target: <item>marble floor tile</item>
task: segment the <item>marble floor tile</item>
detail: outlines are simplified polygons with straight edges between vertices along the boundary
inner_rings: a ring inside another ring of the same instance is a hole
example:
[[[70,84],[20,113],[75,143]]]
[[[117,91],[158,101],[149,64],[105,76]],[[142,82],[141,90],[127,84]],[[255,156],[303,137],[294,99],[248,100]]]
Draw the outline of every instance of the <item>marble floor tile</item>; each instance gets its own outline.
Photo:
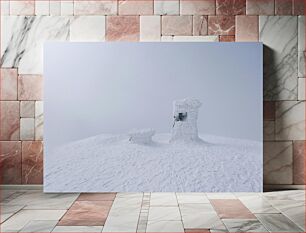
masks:
[[[272,232],[302,232],[304,231],[300,228],[290,220],[288,218],[281,214],[256,214],[256,216],[260,222],[264,225],[265,228]]]
[[[177,193],[177,199],[179,204],[182,203],[210,203],[208,199],[204,193]]]
[[[214,200],[210,200],[213,206],[221,219],[256,219],[255,215],[250,212],[242,203],[240,200],[234,199],[212,199]]]
[[[56,233],[61,232],[70,232],[74,233],[79,232],[86,233],[93,232],[98,233],[96,232],[101,232],[103,228],[103,226],[56,226],[53,230],[52,232]]]
[[[305,201],[305,191],[303,190],[291,190],[289,191],[285,191],[267,192],[262,194],[263,197],[268,200],[290,200],[301,201]]]
[[[286,200],[270,200],[269,202],[284,215],[287,217],[297,225],[304,230],[305,230],[305,203],[304,201]]]
[[[211,231],[208,229],[184,229],[185,231],[185,233],[208,233]]]
[[[77,199],[77,201],[113,201],[115,198],[116,197],[116,193],[82,193]]]
[[[56,225],[58,221],[54,220],[53,221],[41,220],[34,220],[32,221],[31,221],[20,230],[20,232],[51,232],[54,228]]]
[[[13,205],[1,204],[0,208],[1,212],[0,216],[1,221],[0,221],[1,223],[5,221],[19,211],[25,206],[23,205]]]
[[[22,210],[17,213],[4,222],[1,226],[1,230],[4,232],[11,232],[19,231],[31,221],[36,220],[58,220],[65,214],[66,210]]]
[[[77,201],[73,203],[73,204],[58,224],[58,225],[65,226],[97,226],[104,225],[104,224],[106,220],[112,204],[112,201]]]
[[[152,193],[151,195],[150,202],[150,206],[178,206],[178,203],[177,198],[175,193]]]
[[[305,39],[305,16],[300,16],[302,15],[298,16],[298,77],[303,78],[305,78]]]
[[[270,232],[257,220],[249,220],[231,219],[223,219],[223,222],[229,231],[230,232]]]
[[[118,193],[114,201],[111,209],[108,216],[103,228],[103,232],[136,232],[140,214],[143,197],[143,193]]]
[[[184,231],[183,225],[181,221],[148,221],[146,232],[150,233],[151,232],[168,232],[183,233]]]
[[[165,206],[160,207],[154,206],[155,207],[150,207],[149,212],[148,221],[173,221],[177,220],[177,221],[181,220],[181,217],[180,212],[178,207],[163,207]]]
[[[209,213],[211,212],[216,213],[216,212],[213,207],[210,203],[206,204],[202,204],[194,203],[193,204],[187,203],[182,203],[184,204],[179,204],[180,212],[181,210],[182,215],[193,215],[195,212],[199,214],[202,213]]]
[[[13,205],[26,205],[25,209],[68,209],[77,198],[79,194],[54,194],[56,193],[50,194],[42,193],[42,191],[38,190],[31,190],[33,191],[26,192],[20,196],[8,202],[8,204]]]
[[[182,217],[183,224],[185,229],[219,229],[222,224],[220,219],[216,213],[214,212],[197,211],[189,212],[189,210],[185,209],[181,209]]]
[[[208,198],[209,199],[236,199],[236,196],[232,193],[206,193],[206,195]]]
[[[272,205],[262,197],[258,196],[248,196],[244,197],[240,197],[239,200],[253,213],[280,213],[279,211],[272,207]]]

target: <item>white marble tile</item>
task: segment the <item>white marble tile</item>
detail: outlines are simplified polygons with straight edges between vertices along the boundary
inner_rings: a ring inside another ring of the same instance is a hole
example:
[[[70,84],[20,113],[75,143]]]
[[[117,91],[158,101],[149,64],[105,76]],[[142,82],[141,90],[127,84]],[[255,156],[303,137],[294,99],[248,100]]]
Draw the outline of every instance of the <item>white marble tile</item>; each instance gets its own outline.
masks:
[[[2,16],[7,15],[9,15],[10,11],[10,1],[8,0],[3,0],[5,1],[0,1],[1,7],[1,14]]]
[[[96,232],[101,232],[103,228],[103,226],[56,226],[53,230],[52,232],[58,233],[59,232],[74,232],[72,233],[79,232],[85,232],[83,233],[93,232],[98,233]]]
[[[306,89],[305,82],[305,78],[298,78],[298,100],[306,100],[305,95],[305,87]]]
[[[270,232],[257,220],[250,220],[232,219],[223,219],[223,222],[229,231],[230,232]]]
[[[172,207],[166,206],[168,207],[162,206],[163,207],[157,206],[152,206],[154,207],[150,207],[149,212],[148,221],[173,221],[177,220],[177,221],[181,220],[181,217],[179,207]]]
[[[29,222],[19,231],[22,232],[51,232],[54,228],[58,222],[57,220],[34,220]]]
[[[184,229],[181,221],[148,221],[146,232],[173,232],[177,233],[184,232]]]
[[[34,220],[58,220],[65,214],[66,210],[21,210],[6,221],[1,225],[1,230],[5,232],[8,232],[13,231],[11,232],[19,231],[24,227],[25,227],[28,222]]]
[[[206,203],[206,204],[210,203],[208,199],[204,193],[177,193],[177,199],[179,204],[184,203]]]
[[[59,1],[53,1],[51,0],[50,3],[50,15],[53,16],[59,16],[61,13],[61,2]]]
[[[65,210],[69,208],[76,199],[78,196],[78,194],[50,194],[42,193],[42,191],[31,191],[23,194],[7,203],[7,204],[14,205],[25,205],[24,209],[32,210],[35,209],[42,209]]]
[[[1,223],[5,221],[13,215],[19,211],[25,206],[23,205],[13,205],[5,204],[1,204],[0,209],[1,207],[1,213],[0,218],[1,216],[1,221],[0,221]],[[3,191],[2,189],[1,192]]]
[[[73,11],[74,7],[74,1],[72,0],[62,0],[61,3],[61,15],[64,16],[69,15],[73,15],[74,13],[73,14],[74,10]]]
[[[217,214],[214,210],[212,206],[208,204],[182,204],[184,205],[180,205],[180,209],[182,217],[183,223],[185,229],[193,229],[191,228],[199,229],[212,229],[212,228],[216,229],[218,225],[223,225],[220,223],[220,219]]]
[[[305,102],[301,101],[281,101],[276,103],[276,119],[275,124],[276,140],[305,140]]]
[[[43,101],[36,101],[35,104],[35,140],[43,140],[43,124],[44,120],[43,111]]]
[[[297,16],[259,16],[259,40],[265,45],[264,52],[264,98],[267,100],[297,100],[297,51],[298,47],[297,32]]]
[[[36,0],[35,3],[35,15],[50,15],[50,2],[46,0]]]
[[[21,118],[20,121],[20,140],[34,140],[34,131],[35,133],[34,126],[34,118]]]
[[[182,213],[182,217],[183,223],[185,229],[215,229],[220,228],[216,226],[222,226],[222,223],[220,219],[216,213],[210,212],[211,213],[207,213],[197,214],[193,213],[192,215],[186,215]]]
[[[155,0],[154,3],[154,14],[157,15],[179,15],[179,0]]]
[[[293,164],[292,151],[292,142],[291,141],[287,142],[265,142],[264,145],[264,184],[292,184],[293,180],[292,173]]]
[[[78,42],[87,41],[85,42],[92,41],[105,41],[105,16],[77,16],[72,18],[74,19],[72,21],[71,19],[70,30],[70,41],[80,41]]]
[[[270,141],[275,140],[275,121],[264,121],[263,124],[263,137],[265,141]]]
[[[150,202],[150,206],[178,206],[177,198],[176,197],[175,193],[152,193],[151,196]]]
[[[196,212],[200,214],[205,213],[215,213],[215,211],[213,207],[210,203],[208,204],[202,204],[196,203],[190,204],[184,203],[186,204],[179,204],[179,207],[182,215],[186,216],[188,215],[192,215]]]
[[[31,16],[27,17],[21,16],[4,16],[1,21],[1,54],[3,62],[2,67],[18,67],[18,74],[42,74],[43,68],[43,43],[46,41],[67,41],[69,38],[69,17],[59,17]]]
[[[272,232],[303,232],[301,228],[300,228],[290,220],[288,218],[281,214],[256,214],[256,216],[261,223],[262,223],[265,228]]]
[[[288,190],[290,191],[285,191],[267,192],[263,193],[262,196],[266,199],[270,201],[271,200],[286,200],[301,201],[305,201],[305,191],[303,190]]]
[[[237,199],[235,195],[232,193],[206,193],[206,195],[208,198],[209,199]]]
[[[140,213],[143,196],[143,193],[118,193],[114,201],[110,211],[107,219],[104,225],[102,232],[136,232]]]
[[[244,196],[246,197],[241,197],[239,198],[242,203],[253,213],[280,213],[279,211],[274,208],[273,207],[271,204],[262,197],[260,196]]]
[[[140,41],[148,42],[153,41],[160,41],[161,35],[161,17],[159,16],[140,16]]]
[[[10,15],[34,15],[35,11],[35,1],[33,0],[10,0]]]
[[[33,101],[20,101],[20,117],[31,118],[32,118],[36,115],[34,115],[35,111],[35,102]]]
[[[270,200],[269,202],[284,215],[287,217],[301,228],[304,230],[305,230],[305,201],[285,200]]]
[[[98,1],[100,0],[92,1],[87,1],[84,0],[80,1],[74,1],[74,15],[115,15],[117,14],[118,2],[115,0],[108,0]]]
[[[305,78],[305,16],[298,16],[298,77]]]
[[[162,36],[161,39],[162,42],[217,42],[219,41],[219,37],[217,36]]]

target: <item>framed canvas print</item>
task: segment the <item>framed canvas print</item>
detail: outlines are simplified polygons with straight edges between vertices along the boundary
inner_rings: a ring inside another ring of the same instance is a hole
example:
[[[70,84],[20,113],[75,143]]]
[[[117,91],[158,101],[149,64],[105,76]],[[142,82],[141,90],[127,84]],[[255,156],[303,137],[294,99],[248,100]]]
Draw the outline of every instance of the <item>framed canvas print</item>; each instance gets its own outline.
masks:
[[[263,150],[262,135],[263,69],[262,43],[87,43],[50,42],[45,44],[44,51],[44,118],[45,161],[44,168],[44,192],[253,192],[260,192],[263,188]]]

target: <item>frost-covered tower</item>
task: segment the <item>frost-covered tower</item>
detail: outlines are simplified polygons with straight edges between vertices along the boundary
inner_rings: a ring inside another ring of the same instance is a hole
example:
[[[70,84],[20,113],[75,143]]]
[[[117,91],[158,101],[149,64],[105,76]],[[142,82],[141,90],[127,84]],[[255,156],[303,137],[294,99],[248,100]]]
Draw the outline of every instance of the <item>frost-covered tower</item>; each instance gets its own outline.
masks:
[[[184,99],[180,100],[174,101],[173,106],[173,114],[174,120],[172,132],[172,136],[170,142],[183,141],[183,142],[198,141],[198,139],[199,141],[197,124],[198,112],[199,107],[202,105],[200,101],[196,99]]]

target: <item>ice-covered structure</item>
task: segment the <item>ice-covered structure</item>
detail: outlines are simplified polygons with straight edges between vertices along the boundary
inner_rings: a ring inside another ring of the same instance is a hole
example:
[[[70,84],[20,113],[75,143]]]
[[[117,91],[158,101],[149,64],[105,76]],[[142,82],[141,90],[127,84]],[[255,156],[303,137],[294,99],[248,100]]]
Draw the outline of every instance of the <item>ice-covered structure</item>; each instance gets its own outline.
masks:
[[[186,142],[195,141],[199,141],[198,130],[197,126],[198,110],[201,105],[202,105],[200,101],[196,99],[191,99],[188,98],[180,100],[174,101],[173,106],[173,113],[174,121],[172,131],[172,136],[170,142],[182,141]]]
[[[135,130],[130,131],[128,135],[129,135],[129,141],[133,143],[142,144],[148,144],[152,143],[152,137],[155,133],[156,132],[152,129],[145,129],[137,130],[133,129]]]

